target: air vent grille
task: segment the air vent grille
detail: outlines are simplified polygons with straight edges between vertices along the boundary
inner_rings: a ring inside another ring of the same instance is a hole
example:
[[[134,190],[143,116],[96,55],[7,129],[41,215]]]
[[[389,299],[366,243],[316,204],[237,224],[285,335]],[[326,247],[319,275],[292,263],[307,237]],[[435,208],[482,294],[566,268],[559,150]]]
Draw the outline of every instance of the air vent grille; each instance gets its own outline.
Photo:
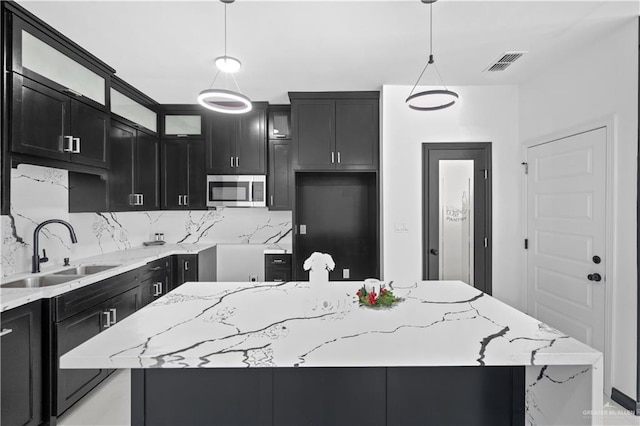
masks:
[[[503,71],[506,69],[517,60],[523,56],[526,52],[523,51],[519,52],[505,52],[500,58],[484,70],[487,71],[492,72],[495,71]]]

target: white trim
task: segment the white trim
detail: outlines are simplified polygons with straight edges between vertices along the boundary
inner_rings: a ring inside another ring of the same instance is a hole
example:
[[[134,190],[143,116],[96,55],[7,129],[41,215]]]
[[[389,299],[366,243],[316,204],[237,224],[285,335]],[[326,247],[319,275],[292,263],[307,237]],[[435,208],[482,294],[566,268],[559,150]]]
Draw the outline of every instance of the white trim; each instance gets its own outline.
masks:
[[[524,153],[523,158],[528,162],[527,154],[529,148],[600,128],[606,128],[606,181],[605,185],[606,197],[605,224],[606,224],[605,253],[606,264],[605,269],[605,280],[607,284],[605,294],[605,342],[604,365],[604,393],[610,394],[613,369],[612,361],[613,341],[613,306],[614,296],[617,286],[617,278],[615,273],[614,262],[616,255],[614,241],[616,230],[614,210],[618,195],[615,191],[615,155],[618,142],[617,133],[617,115],[608,115],[567,129],[523,142]],[[524,309],[528,314],[528,272],[527,251],[523,250],[523,283],[522,288],[524,305]],[[523,239],[527,238],[528,208],[527,201],[528,197],[527,176],[523,173],[523,186],[524,190],[523,211],[524,215],[523,222]]]

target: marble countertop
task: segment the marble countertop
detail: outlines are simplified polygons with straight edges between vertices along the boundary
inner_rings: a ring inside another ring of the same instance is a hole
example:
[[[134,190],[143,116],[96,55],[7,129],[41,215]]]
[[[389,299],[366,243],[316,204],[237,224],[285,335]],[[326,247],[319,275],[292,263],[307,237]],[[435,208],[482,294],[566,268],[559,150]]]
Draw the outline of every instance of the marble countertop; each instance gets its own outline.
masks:
[[[116,267],[99,273],[83,276],[82,278],[56,285],[38,288],[0,288],[0,312],[20,306],[30,302],[45,298],[51,298],[137,268],[142,266],[151,261],[175,254],[196,254],[216,245],[214,244],[168,244],[160,246],[148,246],[112,252],[76,260],[69,266],[61,266],[47,270],[39,274],[24,273],[3,278],[1,282],[5,283],[24,278],[49,274],[72,267],[83,265],[119,265]]]
[[[390,309],[376,310],[359,305],[355,294],[362,282],[337,282],[313,286],[306,282],[264,283],[186,283],[61,357],[61,368],[178,368],[269,367],[434,366],[535,365],[593,365],[601,360],[601,353],[509,306],[459,281],[425,281],[415,283],[391,282],[395,294],[405,300]]]

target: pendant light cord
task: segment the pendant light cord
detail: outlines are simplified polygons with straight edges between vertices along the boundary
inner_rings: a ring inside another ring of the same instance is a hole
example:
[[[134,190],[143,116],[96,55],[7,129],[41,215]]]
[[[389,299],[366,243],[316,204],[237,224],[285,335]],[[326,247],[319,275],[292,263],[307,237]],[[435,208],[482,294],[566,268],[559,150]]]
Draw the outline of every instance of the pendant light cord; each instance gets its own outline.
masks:
[[[227,3],[225,3],[224,6],[224,55],[226,58],[227,54]]]
[[[429,65],[432,64],[435,69],[441,85],[447,90],[448,89],[442,78],[440,73],[435,63],[433,56],[433,2],[428,6],[430,6],[430,16],[429,23],[430,21],[429,40],[429,56],[427,62],[424,67],[412,89],[409,95],[410,97],[414,92],[415,90],[426,71]]]

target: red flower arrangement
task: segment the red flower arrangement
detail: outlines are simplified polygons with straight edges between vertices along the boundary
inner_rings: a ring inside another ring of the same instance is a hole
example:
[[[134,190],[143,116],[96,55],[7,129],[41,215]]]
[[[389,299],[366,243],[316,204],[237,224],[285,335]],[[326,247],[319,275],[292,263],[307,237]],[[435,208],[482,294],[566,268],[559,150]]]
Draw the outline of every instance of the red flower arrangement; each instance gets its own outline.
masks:
[[[402,300],[402,299],[395,296],[391,290],[389,290],[382,285],[380,286],[379,294],[375,292],[375,290],[368,292],[364,286],[359,289],[356,294],[358,296],[360,304],[366,306],[374,308],[385,307],[389,307],[398,302]]]

